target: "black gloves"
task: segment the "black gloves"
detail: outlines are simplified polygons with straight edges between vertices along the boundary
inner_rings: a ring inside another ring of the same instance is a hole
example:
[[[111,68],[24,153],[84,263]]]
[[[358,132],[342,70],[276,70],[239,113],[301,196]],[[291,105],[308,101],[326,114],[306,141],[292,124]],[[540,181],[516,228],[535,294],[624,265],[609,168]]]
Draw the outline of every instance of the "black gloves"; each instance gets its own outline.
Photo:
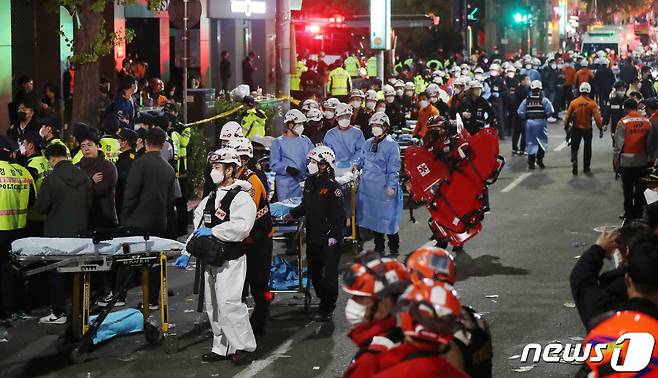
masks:
[[[287,168],[286,166],[286,171],[289,175],[293,177],[297,177],[299,175],[299,171],[298,169],[294,167],[288,166]]]

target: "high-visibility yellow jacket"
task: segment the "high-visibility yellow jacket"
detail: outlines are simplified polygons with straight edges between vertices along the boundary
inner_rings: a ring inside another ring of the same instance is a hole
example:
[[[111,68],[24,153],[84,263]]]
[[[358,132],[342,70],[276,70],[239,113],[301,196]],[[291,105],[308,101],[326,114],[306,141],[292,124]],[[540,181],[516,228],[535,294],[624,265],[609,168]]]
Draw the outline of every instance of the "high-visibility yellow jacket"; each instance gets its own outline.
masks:
[[[352,86],[351,78],[347,71],[341,67],[338,67],[330,72],[328,81],[327,86],[327,92],[333,96],[344,96],[349,94],[351,90],[351,84]]]

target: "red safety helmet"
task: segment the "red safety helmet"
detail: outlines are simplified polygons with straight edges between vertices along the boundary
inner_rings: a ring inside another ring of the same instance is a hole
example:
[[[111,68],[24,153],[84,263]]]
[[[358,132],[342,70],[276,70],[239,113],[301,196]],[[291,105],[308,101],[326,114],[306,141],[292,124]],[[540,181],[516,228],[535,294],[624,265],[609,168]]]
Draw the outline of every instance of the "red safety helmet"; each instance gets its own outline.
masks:
[[[435,282],[421,281],[409,287],[401,296],[398,302],[398,314],[403,332],[407,336],[442,345],[447,345],[452,341],[454,334],[458,329],[461,317],[461,305],[457,293],[451,285],[441,282]]]
[[[616,371],[612,364],[614,356],[616,366],[623,365],[625,369],[639,364],[637,376],[648,377],[658,377],[658,321],[649,315],[633,311],[618,311],[611,316],[594,327],[589,333],[583,342],[584,349],[588,344],[592,344],[586,363],[593,373],[592,378],[605,377],[628,377],[637,375],[627,372]],[[596,351],[595,346],[601,344],[608,345],[600,352]]]
[[[450,253],[444,249],[436,247],[423,247],[418,249],[408,256],[406,263],[408,269],[411,275],[411,279],[414,284],[425,279],[430,279],[433,281],[441,281],[446,282],[452,285],[456,282],[456,271],[454,259]]]
[[[401,294],[410,285],[410,276],[405,266],[396,259],[387,257],[380,257],[377,255],[371,255],[356,261],[346,273],[343,278],[343,290],[349,294],[353,295],[380,298],[389,294]]]

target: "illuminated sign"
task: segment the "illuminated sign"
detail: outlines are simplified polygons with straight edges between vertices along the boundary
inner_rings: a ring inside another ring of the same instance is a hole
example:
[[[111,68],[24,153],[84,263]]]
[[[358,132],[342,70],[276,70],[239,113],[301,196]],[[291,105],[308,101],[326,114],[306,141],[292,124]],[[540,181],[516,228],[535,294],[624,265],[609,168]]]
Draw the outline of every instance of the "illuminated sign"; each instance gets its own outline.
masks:
[[[236,13],[241,13],[248,17],[249,17],[253,14],[265,14],[267,10],[266,2],[262,1],[244,0],[231,0],[231,12]]]
[[[390,50],[391,46],[391,0],[370,0],[370,31],[371,49],[377,49]]]

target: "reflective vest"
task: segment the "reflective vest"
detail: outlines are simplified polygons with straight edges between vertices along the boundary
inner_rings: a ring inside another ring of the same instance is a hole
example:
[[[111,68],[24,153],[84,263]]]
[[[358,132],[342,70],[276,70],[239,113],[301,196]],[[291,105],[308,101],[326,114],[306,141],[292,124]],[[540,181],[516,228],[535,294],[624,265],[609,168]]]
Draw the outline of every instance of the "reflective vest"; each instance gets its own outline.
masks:
[[[648,119],[639,115],[639,113],[632,113],[621,119],[621,121],[624,126],[625,133],[624,137],[623,154],[639,154],[646,155],[646,149],[647,141],[646,139],[651,128],[651,124]]]
[[[338,67],[331,71],[329,75],[329,79],[327,85],[327,91],[333,96],[344,96],[348,95],[351,88],[351,80],[350,76],[346,70],[341,67]]]
[[[290,90],[300,91],[301,89],[301,74],[306,71],[308,70],[308,69],[302,61],[298,61],[296,65],[296,69],[294,73],[291,73],[291,79]]]
[[[415,91],[416,95],[418,95],[426,90],[427,84],[425,80],[423,79],[421,75],[417,75],[414,77]]]
[[[377,66],[377,59],[374,55],[368,59],[366,63],[368,76],[372,78],[377,77],[378,73]]]
[[[403,64],[404,63],[400,62],[396,64],[395,64],[393,68],[393,73],[392,71],[393,76],[397,76],[398,75],[397,68],[400,67],[400,73],[402,70]]]
[[[248,109],[245,114],[241,121],[241,125],[243,129],[243,133],[245,137],[251,139],[255,136],[259,136],[260,137],[265,136],[265,132],[266,116],[261,110],[255,109]]]
[[[535,120],[539,119],[544,120],[547,118],[543,105],[543,98],[540,96],[529,96],[526,100],[526,115],[528,120]]]
[[[409,58],[404,61],[404,65],[408,66],[409,68],[409,69],[413,70],[415,65],[414,62],[413,58]]]
[[[383,90],[379,90],[378,92],[377,90],[377,99],[380,100],[384,100],[385,98]]]
[[[68,159],[71,159],[70,151],[68,147],[59,139],[57,138],[52,138],[47,144],[46,148],[54,144],[59,144],[65,147],[66,148],[67,156]]]
[[[0,231],[16,230],[25,228],[27,221],[27,214],[30,192],[30,188],[33,184],[33,180],[31,175],[27,169],[17,164],[12,164],[6,161],[0,161]]]
[[[34,169],[37,173],[37,177],[33,177],[34,181],[33,182],[34,189],[36,195],[38,193],[41,185],[45,177],[52,169],[49,164],[47,159],[43,155],[40,155],[29,158],[27,161],[27,167]],[[45,215],[38,213],[34,208],[30,208],[28,212],[28,219],[35,221],[41,221],[45,220]]]
[[[175,152],[174,158],[176,163],[176,171],[178,177],[185,177],[187,169],[187,148],[190,141],[191,131],[190,127],[185,127],[180,133],[177,131],[173,131],[171,135],[172,144]]]
[[[430,69],[432,68],[431,65],[434,64],[435,64],[434,70],[441,70],[443,67],[442,63],[438,60],[436,59],[432,59],[434,60],[431,60],[426,63],[426,67]]]
[[[103,151],[107,160],[115,164],[121,151],[120,150],[119,143],[117,139],[113,137],[103,137],[100,141],[102,151]]]
[[[359,60],[354,56],[350,56],[345,59],[344,64],[345,68],[347,72],[351,77],[355,77],[359,76],[359,72],[360,66]]]
[[[83,154],[81,150],[80,149],[72,159],[72,163],[73,165],[77,165],[81,160],[83,158]]]

